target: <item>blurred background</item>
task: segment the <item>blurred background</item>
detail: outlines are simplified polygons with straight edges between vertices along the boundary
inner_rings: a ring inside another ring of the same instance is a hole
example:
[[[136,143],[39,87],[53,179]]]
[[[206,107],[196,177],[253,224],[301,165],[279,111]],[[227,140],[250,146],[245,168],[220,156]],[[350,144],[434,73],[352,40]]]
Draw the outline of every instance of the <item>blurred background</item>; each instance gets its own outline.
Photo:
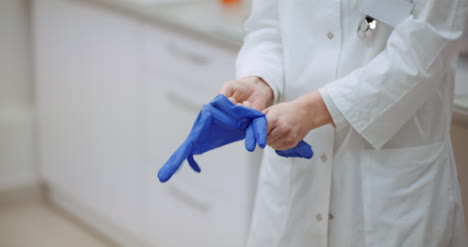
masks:
[[[1,0],[0,5],[0,247],[57,246],[162,246],[166,247],[197,246],[243,246],[246,239],[261,154],[244,152],[241,142],[210,152],[197,159],[205,170],[197,175],[185,167],[167,184],[161,185],[156,178],[156,171],[185,138],[201,106],[213,98],[222,83],[234,78],[234,62],[244,34],[242,24],[249,14],[250,0]],[[466,31],[465,39],[460,42],[461,54],[459,59],[451,135],[457,162],[466,213],[468,209],[468,40]]]

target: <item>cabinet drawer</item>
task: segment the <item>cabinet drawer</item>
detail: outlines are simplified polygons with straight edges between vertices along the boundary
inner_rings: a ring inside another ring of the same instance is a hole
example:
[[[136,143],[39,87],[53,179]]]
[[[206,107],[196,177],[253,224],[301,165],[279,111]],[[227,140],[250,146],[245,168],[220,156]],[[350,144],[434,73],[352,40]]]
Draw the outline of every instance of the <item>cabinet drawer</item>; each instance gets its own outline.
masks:
[[[220,246],[243,246],[245,241],[253,195],[257,167],[252,160],[256,157],[246,151],[242,141],[194,157],[203,170],[200,174],[193,172],[186,161],[168,183],[160,184],[154,179],[146,188],[148,195],[147,214],[149,219],[146,231],[149,241],[158,246],[205,246],[209,247]],[[179,33],[148,25],[145,31],[145,44],[144,49],[145,78],[143,99],[146,158],[150,172],[155,173],[186,138],[202,106],[213,99],[224,82],[234,79],[235,52],[211,45]]]
[[[154,244],[161,246],[171,246],[175,247],[192,246],[200,246],[213,247],[220,246],[233,247],[244,246],[248,224],[248,207],[245,205],[229,205],[220,200],[214,201],[210,204],[206,204],[195,197],[188,191],[181,189],[176,184],[167,184],[163,193],[158,194],[159,204],[153,206],[153,210],[157,210],[153,215],[157,221],[150,225],[148,229],[150,235],[154,236]]]
[[[150,26],[146,30],[145,56],[149,67],[149,73],[158,76],[162,74],[169,76],[182,87],[192,86],[192,88],[197,88],[201,91],[206,91],[212,93],[216,93],[220,88],[224,82],[235,78],[235,63],[236,53],[232,51],[218,47],[210,43],[197,40],[187,35],[173,32],[163,29]]]

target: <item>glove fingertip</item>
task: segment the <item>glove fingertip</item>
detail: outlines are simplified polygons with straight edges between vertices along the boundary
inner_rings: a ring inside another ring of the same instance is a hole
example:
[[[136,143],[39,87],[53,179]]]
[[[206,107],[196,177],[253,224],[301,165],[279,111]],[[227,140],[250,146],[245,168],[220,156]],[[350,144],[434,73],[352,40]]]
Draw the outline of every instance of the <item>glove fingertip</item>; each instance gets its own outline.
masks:
[[[259,143],[261,142],[258,143],[258,144],[261,149],[264,149],[266,146],[266,141],[264,142]]]
[[[255,144],[251,145],[253,144],[247,143],[247,140],[245,146],[245,147],[247,151],[252,152],[255,150]]]
[[[245,141],[245,147],[247,151],[252,152],[255,150],[255,142],[249,141],[247,138]]]
[[[252,152],[255,150],[256,140],[252,125],[251,123],[247,128],[246,130],[245,143],[245,147],[247,151]]]
[[[254,125],[254,130],[257,141],[258,144],[260,148],[264,149],[267,143],[267,135],[266,130],[267,124],[265,115],[261,117],[257,118],[253,121]]]
[[[303,158],[310,159],[312,158],[314,154],[312,150],[310,149],[308,150],[306,150],[302,155]]]
[[[179,162],[180,158],[179,155],[175,155],[173,154],[165,164],[159,169],[158,174],[158,178],[160,182],[164,183],[168,181],[176,172],[180,167],[181,166],[181,162]]]
[[[311,146],[307,143],[303,141],[302,141],[298,143],[298,145],[293,148],[285,150],[276,150],[276,153],[281,156],[288,158],[301,158],[310,159],[313,157],[314,153]]]
[[[163,183],[167,182],[171,177],[172,176],[171,172],[164,168],[166,167],[164,166],[159,170],[157,175],[160,182]]]
[[[313,157],[314,153],[312,149],[311,145],[302,140],[296,147],[301,152],[301,156],[304,158],[309,159]]]
[[[195,160],[194,161],[193,155],[189,155],[189,158],[188,156],[187,160],[190,166],[195,172],[199,173],[201,172],[201,168],[200,167]]]

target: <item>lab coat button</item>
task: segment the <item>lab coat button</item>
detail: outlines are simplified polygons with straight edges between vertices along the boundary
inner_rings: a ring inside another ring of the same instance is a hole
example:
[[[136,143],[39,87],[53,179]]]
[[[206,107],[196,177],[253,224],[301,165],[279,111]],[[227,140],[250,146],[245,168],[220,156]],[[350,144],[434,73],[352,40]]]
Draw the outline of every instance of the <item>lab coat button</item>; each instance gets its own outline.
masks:
[[[326,162],[327,161],[327,157],[326,154],[322,154],[320,157],[320,159],[323,161],[321,162]]]
[[[330,32],[327,34],[327,36],[331,41],[334,37],[334,34]]]
[[[319,223],[322,219],[322,215],[321,214],[317,214],[316,217],[316,219]]]
[[[334,215],[333,214],[329,214],[329,220],[333,220],[334,219]]]

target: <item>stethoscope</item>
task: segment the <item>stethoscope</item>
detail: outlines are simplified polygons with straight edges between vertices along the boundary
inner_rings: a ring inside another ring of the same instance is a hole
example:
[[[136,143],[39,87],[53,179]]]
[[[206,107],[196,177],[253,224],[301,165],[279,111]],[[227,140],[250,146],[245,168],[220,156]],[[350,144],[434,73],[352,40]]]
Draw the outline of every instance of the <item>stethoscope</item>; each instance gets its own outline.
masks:
[[[377,26],[377,20],[372,17],[368,16],[366,16],[359,24],[357,30],[357,34],[360,39],[364,39],[367,37],[367,33],[370,31],[375,30]]]

